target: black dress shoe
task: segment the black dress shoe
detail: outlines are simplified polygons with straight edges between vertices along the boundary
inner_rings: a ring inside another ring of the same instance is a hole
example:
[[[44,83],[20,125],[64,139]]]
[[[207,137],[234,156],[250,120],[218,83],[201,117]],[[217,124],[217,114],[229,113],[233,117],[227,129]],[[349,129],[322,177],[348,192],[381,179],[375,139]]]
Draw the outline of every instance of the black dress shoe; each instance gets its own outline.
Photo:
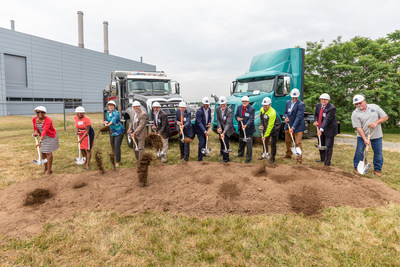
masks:
[[[247,160],[246,158],[245,163],[248,163],[252,160]]]
[[[316,160],[316,162],[324,162],[324,160]]]
[[[229,162],[229,160],[221,160],[221,162],[225,163]]]
[[[236,155],[236,157],[244,157],[244,155]]]
[[[269,162],[269,164],[274,164],[275,159],[274,161],[274,159],[270,159]]]

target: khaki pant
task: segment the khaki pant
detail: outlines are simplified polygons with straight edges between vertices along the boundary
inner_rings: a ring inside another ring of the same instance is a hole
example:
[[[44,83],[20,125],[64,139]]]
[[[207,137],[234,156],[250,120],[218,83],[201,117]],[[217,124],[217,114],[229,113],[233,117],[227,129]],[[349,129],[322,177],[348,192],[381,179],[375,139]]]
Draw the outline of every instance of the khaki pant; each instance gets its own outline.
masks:
[[[289,132],[288,130],[285,130],[285,141],[287,150],[286,151],[286,157],[291,157],[292,155],[291,147],[293,147],[293,143]],[[302,140],[303,132],[296,132],[298,133],[293,133],[293,136],[295,140],[295,146],[300,148],[302,151]],[[302,163],[302,155],[296,157],[298,163]]]
[[[161,135],[161,139],[163,144],[162,150],[164,153],[163,157],[161,158],[161,162],[165,162],[167,161],[167,157],[168,143],[169,138],[164,139]]]

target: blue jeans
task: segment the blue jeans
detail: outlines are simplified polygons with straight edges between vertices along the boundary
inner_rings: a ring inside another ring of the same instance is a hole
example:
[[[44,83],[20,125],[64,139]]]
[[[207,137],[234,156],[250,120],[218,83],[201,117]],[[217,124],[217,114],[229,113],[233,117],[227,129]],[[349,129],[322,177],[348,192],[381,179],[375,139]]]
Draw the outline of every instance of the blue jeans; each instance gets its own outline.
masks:
[[[371,139],[370,141],[372,149],[374,153],[373,163],[374,165],[374,170],[377,171],[381,171],[382,169],[383,162],[382,143],[382,138],[378,138],[374,139]],[[363,139],[361,137],[357,137],[357,145],[353,161],[355,170],[357,168],[359,161],[361,161],[365,158],[363,153],[366,146]]]

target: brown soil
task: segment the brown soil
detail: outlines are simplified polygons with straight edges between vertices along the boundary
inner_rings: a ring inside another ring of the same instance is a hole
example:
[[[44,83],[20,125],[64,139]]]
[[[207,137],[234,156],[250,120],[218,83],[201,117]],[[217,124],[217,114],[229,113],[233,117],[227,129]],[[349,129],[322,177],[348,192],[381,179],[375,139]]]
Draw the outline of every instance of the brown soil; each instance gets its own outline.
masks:
[[[95,161],[96,165],[102,175],[103,173],[104,175],[105,171],[103,161],[102,152],[98,150],[96,150],[95,153]]]
[[[111,126],[104,126],[100,128],[98,132],[98,136],[101,134],[109,134],[111,132],[110,127]]]
[[[42,232],[44,223],[65,220],[78,212],[96,209],[112,209],[124,215],[129,215],[146,211],[166,211],[176,214],[184,214],[192,216],[222,216],[228,214],[244,214],[248,215],[265,214],[303,213],[307,215],[317,214],[324,208],[344,205],[359,208],[384,205],[388,202],[400,203],[400,192],[391,189],[383,182],[354,175],[332,167],[327,169],[320,167],[272,165],[206,162],[190,162],[186,165],[152,165],[148,167],[147,187],[141,187],[138,181],[138,175],[135,169],[118,169],[114,171],[108,170],[103,176],[96,171],[74,174],[58,174],[10,186],[0,192],[0,232],[17,237],[26,237]],[[42,204],[24,205],[27,195],[37,189],[43,189],[49,192],[49,196]]]

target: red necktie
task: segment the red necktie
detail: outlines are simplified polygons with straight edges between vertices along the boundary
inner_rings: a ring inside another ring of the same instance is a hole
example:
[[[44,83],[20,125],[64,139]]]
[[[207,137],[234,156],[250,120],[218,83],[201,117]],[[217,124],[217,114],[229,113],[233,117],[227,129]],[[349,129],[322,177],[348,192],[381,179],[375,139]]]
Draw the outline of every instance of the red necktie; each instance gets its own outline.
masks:
[[[319,114],[318,121],[318,127],[321,127],[322,122],[323,112],[324,107],[322,106]]]

